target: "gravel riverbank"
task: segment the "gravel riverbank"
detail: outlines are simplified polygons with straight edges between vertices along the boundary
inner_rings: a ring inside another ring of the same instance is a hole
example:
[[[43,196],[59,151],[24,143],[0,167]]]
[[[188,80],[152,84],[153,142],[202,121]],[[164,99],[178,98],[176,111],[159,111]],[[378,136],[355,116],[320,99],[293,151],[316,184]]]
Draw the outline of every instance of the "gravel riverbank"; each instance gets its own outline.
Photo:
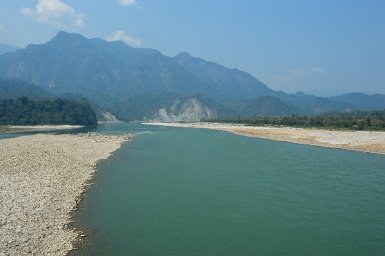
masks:
[[[70,223],[70,212],[76,208],[77,202],[87,183],[91,178],[99,161],[107,158],[126,141],[133,137],[129,135],[123,136],[112,136],[93,134],[67,135],[55,135],[40,134],[0,140],[0,256],[11,255],[65,255],[74,248],[72,244],[80,233],[65,227]]]
[[[385,154],[385,132],[379,131],[358,131],[336,130],[310,129],[286,127],[267,127],[249,126],[233,124],[211,123],[198,122],[196,123],[146,123],[149,125],[156,125],[177,127],[198,128],[202,128],[225,131],[245,136],[255,137],[301,144],[305,144],[317,146],[337,148],[365,152],[380,154]]]

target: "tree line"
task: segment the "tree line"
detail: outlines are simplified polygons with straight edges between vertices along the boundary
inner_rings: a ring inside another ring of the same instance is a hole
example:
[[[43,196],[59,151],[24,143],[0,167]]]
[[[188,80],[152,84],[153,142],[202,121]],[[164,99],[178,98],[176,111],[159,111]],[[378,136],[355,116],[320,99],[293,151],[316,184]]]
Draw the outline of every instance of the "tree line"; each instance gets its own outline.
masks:
[[[354,112],[332,113],[327,113],[320,115],[299,115],[277,116],[260,116],[244,117],[240,116],[234,117],[226,117],[208,120],[203,120],[210,122],[221,122],[243,124],[262,126],[264,125],[279,126],[286,126],[323,128],[338,129],[365,130],[385,130],[385,110],[380,110],[378,111],[366,111]]]
[[[31,99],[27,97],[18,97],[20,98],[0,99],[0,125],[37,125],[48,124],[57,125],[61,124],[76,125],[82,125],[87,126],[92,125],[96,125],[97,121],[95,113],[91,108],[89,104],[85,99],[77,100],[69,100],[60,98],[48,99]]]

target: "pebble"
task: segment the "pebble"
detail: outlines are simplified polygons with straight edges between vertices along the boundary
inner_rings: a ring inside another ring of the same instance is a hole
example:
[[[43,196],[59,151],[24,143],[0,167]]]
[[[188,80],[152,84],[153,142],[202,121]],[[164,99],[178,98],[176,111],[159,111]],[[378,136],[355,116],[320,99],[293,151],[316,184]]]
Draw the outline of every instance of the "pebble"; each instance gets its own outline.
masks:
[[[120,136],[94,134],[68,135],[37,134],[8,139],[0,139],[0,242],[0,256],[7,255],[65,255],[73,249],[72,242],[79,236],[79,231],[64,228],[70,221],[71,210],[76,209],[77,201],[93,174],[98,161],[107,158],[126,141],[133,137],[129,135]]]

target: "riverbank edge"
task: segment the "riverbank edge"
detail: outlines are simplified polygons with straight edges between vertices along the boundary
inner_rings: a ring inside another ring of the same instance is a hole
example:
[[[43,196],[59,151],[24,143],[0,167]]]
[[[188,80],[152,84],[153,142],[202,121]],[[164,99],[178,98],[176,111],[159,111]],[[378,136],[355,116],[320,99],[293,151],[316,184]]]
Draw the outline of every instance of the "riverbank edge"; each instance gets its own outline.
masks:
[[[76,255],[76,251],[82,246],[83,246],[87,239],[91,238],[92,232],[88,231],[85,226],[83,226],[81,221],[79,218],[78,211],[79,207],[87,195],[88,191],[91,189],[93,184],[96,177],[99,173],[100,167],[104,161],[108,161],[109,158],[112,157],[115,152],[121,149],[124,144],[133,140],[137,135],[135,134],[127,134],[123,135],[115,135],[125,138],[125,140],[121,142],[120,147],[110,153],[110,154],[107,158],[101,159],[97,161],[95,166],[94,171],[91,175],[88,180],[86,180],[79,194],[76,199],[76,206],[68,213],[70,221],[68,223],[66,228],[75,232],[76,232],[77,236],[71,243],[73,248],[67,252],[64,256],[72,256]],[[108,121],[102,123],[115,123],[120,121]]]
[[[78,129],[86,127],[82,125],[35,125],[31,126],[27,125],[1,125],[0,128],[0,133],[14,133],[35,132],[43,132],[54,131],[71,130]]]
[[[82,230],[73,224],[76,216],[79,204],[86,195],[88,189],[92,186],[92,182],[96,174],[101,163],[109,158],[127,142],[131,140],[136,136],[132,134],[116,135],[105,135],[92,133],[86,134],[70,134],[61,135],[43,134],[27,135],[15,138],[5,139],[1,140],[2,145],[6,144],[10,142],[10,148],[14,147],[13,153],[18,152],[17,146],[25,149],[18,151],[27,159],[22,159],[23,157],[16,157],[17,161],[12,164],[17,169],[17,172],[22,172],[26,165],[17,166],[24,160],[29,161],[34,158],[29,158],[25,156],[26,151],[25,148],[36,142],[41,143],[37,148],[44,148],[48,146],[61,152],[59,149],[64,145],[64,147],[68,146],[68,151],[64,150],[62,153],[66,154],[72,149],[68,145],[75,142],[71,140],[78,140],[75,144],[80,153],[85,147],[88,154],[92,154],[94,158],[90,161],[85,161],[79,164],[79,158],[75,159],[79,168],[78,171],[82,171],[82,167],[85,169],[82,178],[81,186],[74,186],[77,190],[74,196],[64,201],[71,201],[71,208],[66,207],[60,214],[65,223],[59,228],[66,232],[74,234],[76,237],[69,235],[64,237],[71,237],[71,241],[64,241],[72,246],[65,249],[61,248],[57,255],[67,255],[76,250],[77,246],[81,243],[84,235]],[[34,251],[36,255],[47,250],[47,248],[43,248],[47,241],[44,241],[40,244],[25,244],[30,248],[37,247],[37,251],[30,250],[33,255]],[[11,174],[11,182],[17,180],[12,175],[12,169],[1,161],[0,164],[1,167],[9,168],[5,171],[1,169],[2,176],[6,178]],[[12,251],[13,247],[7,248],[2,248],[3,252],[9,250],[10,255],[14,254],[15,255],[22,255],[31,254],[24,251],[19,251],[23,244],[17,245],[16,251]],[[67,159],[62,160],[52,157],[48,160],[51,161],[51,165],[56,166],[58,162],[69,160]],[[19,221],[22,226],[27,228],[32,218]],[[60,140],[60,146],[55,148],[55,140]],[[51,225],[52,219],[48,218],[44,221]],[[23,236],[19,234],[11,234],[11,237]],[[21,201],[27,204],[34,200],[28,201]],[[22,210],[26,208],[26,205],[21,205]],[[3,152],[1,153],[2,159],[5,160]],[[55,244],[51,242],[54,251],[55,249]],[[0,149],[1,151],[7,150],[7,147]],[[31,237],[24,237],[28,241]],[[4,239],[7,235],[1,234]],[[18,190],[13,192],[18,195]],[[0,216],[5,216],[3,211]],[[50,228],[58,228],[56,225]],[[1,226],[6,227],[3,222]],[[29,233],[38,236],[39,232],[37,234]],[[95,148],[97,144],[100,148]],[[60,177],[55,177],[55,179],[60,179]],[[22,188],[26,185],[22,183]],[[4,191],[2,195],[7,195]],[[3,203],[7,206],[7,201]],[[69,168],[75,168],[73,165]],[[36,171],[31,167],[32,171]],[[43,172],[40,176],[44,176]],[[57,240],[61,240],[60,236]],[[2,230],[5,232],[6,228]],[[97,152],[94,154],[95,149]],[[20,237],[15,240],[21,239]],[[25,172],[31,172],[30,170]],[[53,199],[58,199],[54,197]]]
[[[122,147],[111,153],[111,155],[107,158],[99,160],[96,164],[95,171],[91,175],[89,179],[84,183],[82,190],[76,199],[76,206],[70,211],[69,216],[69,221],[66,228],[75,232],[76,232],[77,236],[71,243],[72,245],[72,249],[66,252],[65,256],[73,256],[77,255],[77,251],[82,247],[85,246],[89,239],[92,239],[93,232],[92,227],[88,227],[83,224],[82,219],[80,219],[79,210],[82,206],[82,204],[90,190],[95,183],[96,176],[100,173],[100,166],[104,163],[102,162],[108,161],[111,156]],[[129,142],[137,135],[130,134],[132,138],[122,144],[121,146],[125,143]]]
[[[259,138],[305,145],[333,148],[360,152],[367,153],[380,154],[385,155],[385,132],[379,131],[351,131],[333,130],[311,129],[288,127],[254,126],[248,126],[240,124],[216,123],[199,122],[185,123],[172,122],[168,123],[154,122],[142,123],[148,125],[163,126],[187,128],[193,128],[208,129],[228,132],[243,136]]]

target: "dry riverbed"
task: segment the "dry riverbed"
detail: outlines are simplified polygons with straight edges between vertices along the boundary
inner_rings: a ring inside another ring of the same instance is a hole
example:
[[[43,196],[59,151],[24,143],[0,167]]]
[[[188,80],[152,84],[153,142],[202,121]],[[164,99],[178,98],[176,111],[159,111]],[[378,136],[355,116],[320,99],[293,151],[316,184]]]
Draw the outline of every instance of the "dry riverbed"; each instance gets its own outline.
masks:
[[[112,136],[93,134],[67,135],[57,135],[39,134],[0,140],[0,256],[11,255],[66,255],[73,247],[73,243],[79,235],[79,232],[67,227],[71,220],[70,212],[76,208],[77,202],[96,169],[97,162],[107,158],[132,136],[128,135],[122,136]]]
[[[231,124],[209,123],[146,123],[152,125],[157,125],[178,127],[199,128],[204,128],[225,131],[241,135],[289,142],[303,144],[344,149],[381,154],[385,154],[385,132],[369,131],[353,131],[331,130],[309,129],[286,127],[260,127]]]

